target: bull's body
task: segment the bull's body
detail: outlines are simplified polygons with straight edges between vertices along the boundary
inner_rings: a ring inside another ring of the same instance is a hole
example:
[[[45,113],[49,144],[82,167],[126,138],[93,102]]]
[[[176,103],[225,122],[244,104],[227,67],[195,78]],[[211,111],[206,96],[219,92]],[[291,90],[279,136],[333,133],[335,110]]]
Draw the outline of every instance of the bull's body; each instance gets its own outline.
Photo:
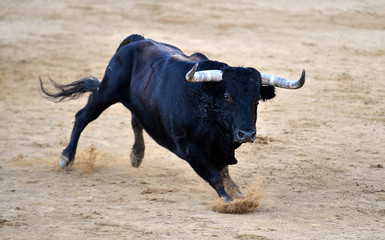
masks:
[[[231,198],[225,190],[232,188],[235,195],[241,195],[242,191],[238,187],[231,179],[228,173],[228,165],[238,163],[233,153],[242,143],[254,141],[255,135],[256,112],[259,99],[265,100],[274,97],[274,86],[262,86],[260,73],[253,68],[233,68],[222,62],[210,61],[205,55],[197,53],[187,57],[180,49],[173,46],[145,39],[137,35],[131,35],[122,42],[109,64],[101,83],[94,79],[84,79],[69,85],[55,85],[63,92],[56,94],[51,94],[42,89],[48,96],[55,98],[64,98],[80,92],[93,91],[86,106],[76,114],[76,120],[69,145],[63,150],[61,162],[61,166],[69,168],[73,163],[80,134],[87,124],[95,119],[110,105],[120,102],[132,112],[132,124],[135,136],[135,141],[131,155],[132,166],[138,167],[144,155],[144,143],[142,133],[142,128],[158,143],[189,163],[193,169],[215,189],[220,197]],[[185,75],[198,62],[198,70],[221,70],[223,74],[223,80],[219,82],[209,82],[199,83],[186,81]]]
[[[202,55],[186,56],[177,48],[150,40],[145,40],[138,42],[133,42],[122,49],[115,55],[110,64],[111,69],[106,75],[115,75],[117,68],[126,79],[118,82],[123,86],[117,86],[122,95],[119,99],[132,113],[151,137],[159,144],[168,149],[183,159],[188,160],[196,151],[188,151],[198,147],[206,157],[220,169],[224,166],[235,162],[234,155],[233,138],[227,134],[229,129],[224,129],[222,121],[221,110],[213,111],[215,107],[213,96],[209,96],[203,86],[210,83],[190,83],[185,80],[185,75],[194,65],[196,61],[204,61],[200,68],[212,68],[213,62],[206,62],[206,58]],[[103,81],[99,89],[109,88],[110,81]],[[223,63],[213,63],[219,67],[225,67]],[[117,84],[114,77],[111,84]],[[211,83],[215,88],[216,83]]]

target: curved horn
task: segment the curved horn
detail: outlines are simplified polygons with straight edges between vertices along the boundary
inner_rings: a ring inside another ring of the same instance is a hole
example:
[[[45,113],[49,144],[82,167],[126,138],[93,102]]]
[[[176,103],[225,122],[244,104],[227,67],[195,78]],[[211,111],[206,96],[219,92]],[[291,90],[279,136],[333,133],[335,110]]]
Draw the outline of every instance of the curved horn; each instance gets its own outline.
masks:
[[[288,80],[284,78],[278,77],[273,75],[262,73],[261,72],[262,84],[266,85],[270,85],[283,88],[292,89],[298,89],[302,87],[304,85],[305,81],[305,71],[303,68],[302,74],[299,80],[295,81]]]
[[[222,80],[222,71],[220,70],[210,70],[200,71],[196,72],[196,71],[198,67],[198,63],[196,63],[192,69],[187,73],[185,77],[187,81],[192,82],[217,82]]]

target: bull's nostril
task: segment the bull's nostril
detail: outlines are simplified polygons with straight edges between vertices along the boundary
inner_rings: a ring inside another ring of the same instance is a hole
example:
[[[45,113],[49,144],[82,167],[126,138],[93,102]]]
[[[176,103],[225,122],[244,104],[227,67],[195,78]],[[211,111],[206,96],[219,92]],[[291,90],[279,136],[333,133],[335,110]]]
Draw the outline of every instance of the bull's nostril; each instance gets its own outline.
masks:
[[[250,139],[252,139],[250,140],[254,142],[256,138],[256,132],[255,132],[253,133],[252,134]]]
[[[238,135],[238,140],[242,141],[245,137],[245,133],[242,131],[238,131],[237,137]]]

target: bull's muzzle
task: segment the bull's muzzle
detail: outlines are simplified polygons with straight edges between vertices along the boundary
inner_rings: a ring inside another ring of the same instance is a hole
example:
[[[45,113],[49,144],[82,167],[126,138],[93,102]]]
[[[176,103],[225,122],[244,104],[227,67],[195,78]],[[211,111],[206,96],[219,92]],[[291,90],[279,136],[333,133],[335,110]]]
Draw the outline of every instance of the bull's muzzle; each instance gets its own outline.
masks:
[[[256,137],[256,131],[254,130],[248,131],[240,130],[235,134],[234,139],[234,141],[240,143],[244,143],[249,142],[251,143],[255,141]]]

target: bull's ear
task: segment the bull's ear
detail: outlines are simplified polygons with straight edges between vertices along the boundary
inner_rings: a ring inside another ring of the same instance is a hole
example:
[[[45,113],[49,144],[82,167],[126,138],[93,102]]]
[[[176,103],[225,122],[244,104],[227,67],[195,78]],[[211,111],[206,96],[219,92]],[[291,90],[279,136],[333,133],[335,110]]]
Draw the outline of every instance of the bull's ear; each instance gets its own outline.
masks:
[[[275,87],[273,86],[269,86],[271,85],[266,86],[262,85],[261,92],[261,98],[264,102],[265,101],[269,100],[275,97],[276,96],[275,91]]]

